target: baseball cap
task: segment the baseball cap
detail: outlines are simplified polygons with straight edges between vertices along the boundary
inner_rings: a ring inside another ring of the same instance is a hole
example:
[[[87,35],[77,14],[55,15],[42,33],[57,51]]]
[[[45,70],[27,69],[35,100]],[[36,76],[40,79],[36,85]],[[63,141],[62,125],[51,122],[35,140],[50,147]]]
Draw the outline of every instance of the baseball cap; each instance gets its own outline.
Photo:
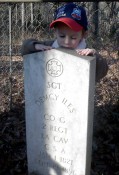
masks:
[[[68,3],[58,8],[55,12],[54,17],[54,21],[50,24],[50,28],[52,28],[56,26],[56,24],[61,22],[65,24],[71,28],[73,30],[77,32],[83,29],[86,30],[87,30],[87,18],[85,9],[81,6],[79,6],[74,3]]]

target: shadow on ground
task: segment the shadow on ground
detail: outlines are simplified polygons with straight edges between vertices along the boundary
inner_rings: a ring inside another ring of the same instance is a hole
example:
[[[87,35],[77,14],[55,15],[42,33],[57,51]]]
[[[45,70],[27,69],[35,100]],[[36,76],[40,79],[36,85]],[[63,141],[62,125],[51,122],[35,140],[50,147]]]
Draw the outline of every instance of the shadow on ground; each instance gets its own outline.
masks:
[[[114,105],[111,105],[95,106],[94,125],[93,141],[92,162],[92,174],[99,175],[117,175],[119,171],[119,141],[118,137],[119,133],[119,109],[118,104]],[[24,104],[20,105],[18,104],[10,111],[5,112],[0,114],[0,131],[1,129],[0,136],[0,175],[27,175],[27,169],[26,146],[25,123],[25,115]]]

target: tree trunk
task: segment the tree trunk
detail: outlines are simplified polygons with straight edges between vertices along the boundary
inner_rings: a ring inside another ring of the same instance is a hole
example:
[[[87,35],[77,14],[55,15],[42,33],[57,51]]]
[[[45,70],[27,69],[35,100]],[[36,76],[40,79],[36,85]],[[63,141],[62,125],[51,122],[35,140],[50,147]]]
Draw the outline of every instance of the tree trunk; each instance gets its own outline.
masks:
[[[99,15],[98,17],[99,13],[98,15],[99,6],[99,2],[97,1],[95,2],[93,2],[92,7],[94,9],[92,9],[94,12],[92,21],[93,21],[94,30],[93,34],[93,38],[96,39],[98,37],[99,31],[99,25],[98,27],[99,19]]]

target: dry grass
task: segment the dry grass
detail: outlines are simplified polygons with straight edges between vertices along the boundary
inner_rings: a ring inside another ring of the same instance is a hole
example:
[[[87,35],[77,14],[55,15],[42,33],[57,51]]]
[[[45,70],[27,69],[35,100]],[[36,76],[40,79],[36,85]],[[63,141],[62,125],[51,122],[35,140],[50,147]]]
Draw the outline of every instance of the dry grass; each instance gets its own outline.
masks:
[[[103,78],[101,82],[97,84],[96,89],[95,111],[94,122],[93,146],[92,159],[92,174],[97,175],[118,175],[119,173],[119,143],[118,139],[119,131],[119,57],[117,53],[113,53],[110,55],[106,53],[108,52],[102,52],[101,54],[105,57],[106,57],[109,67],[109,69],[106,77]]]

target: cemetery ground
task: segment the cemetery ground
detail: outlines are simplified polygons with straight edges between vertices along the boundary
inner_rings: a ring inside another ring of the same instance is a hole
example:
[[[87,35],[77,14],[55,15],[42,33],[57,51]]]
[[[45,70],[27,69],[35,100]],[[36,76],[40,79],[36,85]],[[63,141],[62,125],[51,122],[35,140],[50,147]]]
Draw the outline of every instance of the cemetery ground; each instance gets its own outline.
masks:
[[[95,94],[95,105],[94,118],[93,141],[92,154],[91,175],[119,175],[119,138],[118,140],[119,132],[119,56],[117,52],[110,51],[112,52],[102,50],[101,53],[107,60],[109,66],[109,70],[106,76],[100,82],[96,83]],[[7,110],[7,105],[5,101],[8,97],[7,88],[9,87],[3,85],[3,79],[8,77],[4,77],[0,80],[0,84],[5,88],[5,93],[0,95],[0,101],[3,106],[4,104],[3,110],[0,114],[0,175],[27,175],[27,168],[26,145],[25,122],[25,110],[23,94],[23,80],[21,71],[17,72],[17,76],[13,70],[14,77],[12,90],[13,88],[13,105],[11,110]],[[21,87],[19,91],[17,86],[21,83],[22,89]]]

